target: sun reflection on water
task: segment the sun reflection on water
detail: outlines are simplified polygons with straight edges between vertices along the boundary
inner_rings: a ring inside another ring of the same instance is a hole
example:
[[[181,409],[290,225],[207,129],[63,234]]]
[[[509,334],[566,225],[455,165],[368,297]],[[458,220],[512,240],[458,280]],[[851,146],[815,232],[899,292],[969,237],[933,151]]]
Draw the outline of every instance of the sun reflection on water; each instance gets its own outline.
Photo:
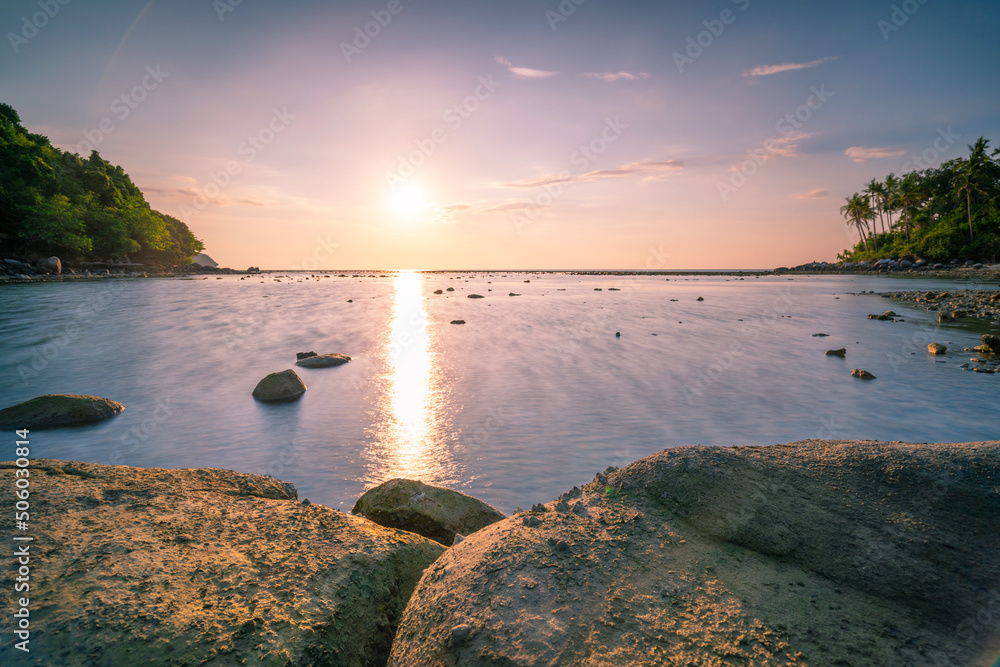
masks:
[[[366,487],[398,476],[440,484],[453,482],[453,462],[447,443],[447,420],[444,409],[446,393],[432,344],[432,338],[423,300],[421,273],[401,272],[395,278],[395,293],[392,319],[385,350],[388,373],[381,384],[373,447],[368,453]]]

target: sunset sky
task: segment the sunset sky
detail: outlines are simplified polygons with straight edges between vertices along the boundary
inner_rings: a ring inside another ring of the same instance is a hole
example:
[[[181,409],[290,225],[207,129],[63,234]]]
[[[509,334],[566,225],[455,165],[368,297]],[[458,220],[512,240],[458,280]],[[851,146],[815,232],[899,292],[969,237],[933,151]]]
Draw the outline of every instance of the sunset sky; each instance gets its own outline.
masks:
[[[996,36],[1000,6],[995,0],[878,2],[719,0],[714,2],[498,1],[387,0],[334,2],[239,0],[101,0],[7,0],[0,11],[5,43],[0,48],[0,100],[17,108],[25,126],[86,157],[92,148],[128,172],[154,208],[185,220],[221,266],[281,268],[651,268],[766,268],[834,258],[854,240],[837,212],[844,199],[872,178],[914,169],[913,156],[931,166],[960,155],[981,135],[1000,145],[1000,51]]]

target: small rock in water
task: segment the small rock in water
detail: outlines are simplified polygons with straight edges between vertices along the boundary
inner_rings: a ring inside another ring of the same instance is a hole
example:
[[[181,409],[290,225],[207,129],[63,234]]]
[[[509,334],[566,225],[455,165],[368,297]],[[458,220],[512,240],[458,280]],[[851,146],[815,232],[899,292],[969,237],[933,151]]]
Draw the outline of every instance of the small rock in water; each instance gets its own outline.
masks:
[[[813,337],[828,337],[829,335],[830,334],[822,333],[812,334]]]
[[[866,380],[876,379],[876,376],[866,370],[862,369],[854,369],[851,374],[856,377]]]
[[[317,355],[313,353],[308,356],[299,359],[296,363],[296,365],[307,368],[325,368],[338,366],[346,363],[352,360],[350,356],[342,354],[329,354]]]
[[[829,350],[826,351],[826,355],[831,356],[846,357],[846,348],[839,348],[841,349]]]
[[[450,287],[446,289],[446,291],[451,292],[455,291],[456,290],[452,287]]]
[[[945,354],[947,349],[945,345],[933,342],[928,344],[927,348],[929,353],[935,355],[941,355]]]
[[[470,294],[466,297],[472,299],[480,299],[485,298],[484,296],[476,294]]]
[[[432,292],[436,295],[440,295],[444,293],[444,291],[440,289],[439,289]]]
[[[464,324],[467,322],[463,319],[455,319],[457,320],[453,320],[449,323],[454,324]]]
[[[317,356],[317,353],[313,351],[307,352],[299,352],[295,354],[298,361],[305,358]]]
[[[284,371],[269,374],[258,383],[252,394],[255,399],[265,402],[283,402],[297,399],[305,393],[307,387],[292,369],[288,369]]]
[[[621,337],[621,333],[620,332],[616,332],[616,338],[620,338]]]
[[[704,298],[699,296],[696,300],[697,301],[704,301]]]

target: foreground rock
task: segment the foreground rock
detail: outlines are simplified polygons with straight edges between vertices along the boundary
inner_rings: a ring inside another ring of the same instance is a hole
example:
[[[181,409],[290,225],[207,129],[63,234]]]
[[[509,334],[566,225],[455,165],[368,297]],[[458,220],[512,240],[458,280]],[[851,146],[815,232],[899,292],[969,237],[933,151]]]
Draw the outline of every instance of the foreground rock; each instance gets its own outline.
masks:
[[[297,504],[295,487],[270,478],[214,469],[164,470],[35,459],[30,466],[32,485],[40,492],[31,496],[31,653],[14,650],[11,633],[0,647],[0,664],[21,665],[337,665],[384,665],[396,624],[421,571],[443,551],[440,545],[416,535],[394,530],[322,506]],[[15,610],[14,569],[7,567],[0,575],[0,604],[4,610]],[[0,462],[0,485],[14,489],[14,464]]]
[[[307,368],[322,368],[333,367],[341,365],[351,361],[351,357],[343,354],[330,354],[318,355],[314,353],[309,356],[301,358],[296,361],[296,365]]]
[[[252,394],[255,399],[265,402],[283,402],[297,399],[308,390],[306,386],[293,370],[289,369],[284,371],[269,374],[258,383]]]
[[[0,410],[0,428],[9,429],[32,428],[36,429],[80,425],[104,420],[121,413],[126,408],[121,404],[109,399],[86,395],[60,394],[51,394],[34,398],[22,403]]]
[[[1000,648],[1000,492],[1000,442],[923,446],[899,443],[808,441],[791,445],[737,448],[685,447],[662,451],[619,471],[613,469],[554,502],[487,527],[446,552],[424,575],[406,609],[393,648],[389,665],[743,665],[988,665]]]
[[[466,536],[505,518],[503,514],[480,500],[453,490],[431,486],[418,481],[403,479],[392,479],[368,491],[357,501],[352,512],[384,526],[402,529],[417,533],[446,545],[453,545],[456,534]]]

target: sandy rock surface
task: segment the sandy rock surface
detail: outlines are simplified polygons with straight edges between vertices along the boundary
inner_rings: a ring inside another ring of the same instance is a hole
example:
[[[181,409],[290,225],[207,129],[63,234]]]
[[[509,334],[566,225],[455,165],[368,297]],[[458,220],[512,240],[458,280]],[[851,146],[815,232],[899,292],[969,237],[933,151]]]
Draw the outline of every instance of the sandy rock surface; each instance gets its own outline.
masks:
[[[428,485],[418,481],[397,478],[388,481],[367,491],[356,503],[352,512],[384,526],[412,531],[448,546],[453,544],[456,534],[467,536],[489,525],[505,518],[504,514],[482,501],[457,491]]]
[[[115,416],[126,409],[122,404],[112,400],[95,396],[68,394],[48,394],[0,410],[0,428],[9,429],[36,429],[78,425],[100,421]]]
[[[422,570],[444,550],[435,542],[318,505],[298,504],[294,487],[270,478],[215,469],[147,469],[39,459],[31,462],[31,625],[31,655],[15,650],[10,640],[0,644],[0,664],[61,666],[202,665],[385,665],[396,623]],[[0,569],[0,609],[14,609],[14,567]],[[13,490],[15,467],[10,463],[0,463],[0,487]],[[14,512],[7,496],[0,504],[2,512]]]
[[[807,441],[790,445],[734,448],[684,447],[664,451],[607,474],[545,506],[488,526],[448,551],[426,571],[408,605],[393,647],[389,665],[571,665],[885,665],[988,665],[1000,650],[1000,442],[932,445],[851,441]]]

